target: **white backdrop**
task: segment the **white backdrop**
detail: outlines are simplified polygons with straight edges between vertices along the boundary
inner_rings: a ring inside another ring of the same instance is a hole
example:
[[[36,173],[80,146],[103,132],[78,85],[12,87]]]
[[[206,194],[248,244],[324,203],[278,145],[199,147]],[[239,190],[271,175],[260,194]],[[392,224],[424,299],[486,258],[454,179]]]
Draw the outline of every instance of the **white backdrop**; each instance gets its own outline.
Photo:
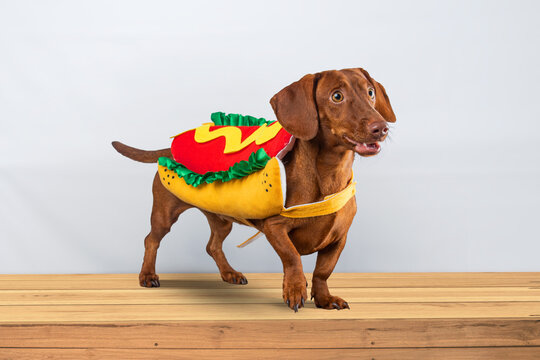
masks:
[[[398,119],[380,156],[367,159],[357,157],[354,168],[358,181],[358,212],[336,271],[539,271],[540,235],[540,122],[537,103],[540,92],[538,2],[454,1],[443,2],[421,1],[279,2],[237,1],[163,2],[133,1],[0,1],[0,273],[72,273],[139,272],[143,251],[143,239],[149,230],[151,184],[156,166],[133,162],[117,154],[109,144],[114,139],[146,150],[168,147],[170,136],[208,120],[211,111],[242,113],[275,119],[268,101],[272,95],[304,74],[323,70],[362,66],[387,88]],[[216,272],[215,263],[204,251],[209,232],[205,218],[196,210],[187,211],[162,243],[157,259],[157,272]],[[241,250],[234,247],[254,232],[237,225],[224,246],[231,263],[240,272],[282,271],[280,260],[264,238]],[[304,257],[305,272],[313,269],[314,256]]]

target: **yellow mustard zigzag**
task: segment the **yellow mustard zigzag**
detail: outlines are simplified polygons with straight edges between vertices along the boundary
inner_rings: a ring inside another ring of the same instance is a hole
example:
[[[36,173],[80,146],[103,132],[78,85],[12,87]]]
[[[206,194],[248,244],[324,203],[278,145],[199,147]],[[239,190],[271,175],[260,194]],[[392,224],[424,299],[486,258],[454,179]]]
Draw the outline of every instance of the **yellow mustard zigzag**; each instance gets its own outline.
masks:
[[[283,127],[278,122],[274,122],[268,126],[268,124],[262,124],[259,128],[243,141],[242,140],[242,132],[238,127],[232,126],[226,126],[210,131],[210,127],[214,125],[210,123],[205,124],[195,129],[194,140],[199,143],[203,143],[211,141],[221,136],[225,137],[226,141],[224,152],[226,154],[236,152],[243,149],[253,143],[254,141],[256,145],[260,145],[274,138]]]

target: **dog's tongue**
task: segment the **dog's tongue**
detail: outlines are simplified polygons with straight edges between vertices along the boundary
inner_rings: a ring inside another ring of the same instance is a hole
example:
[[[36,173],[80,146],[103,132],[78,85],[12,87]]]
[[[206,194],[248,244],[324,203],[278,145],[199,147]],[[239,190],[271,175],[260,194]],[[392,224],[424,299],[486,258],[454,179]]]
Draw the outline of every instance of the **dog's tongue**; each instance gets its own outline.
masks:
[[[379,152],[381,148],[379,144],[377,143],[366,144],[364,143],[356,143],[354,149],[357,154],[364,156],[374,155]]]

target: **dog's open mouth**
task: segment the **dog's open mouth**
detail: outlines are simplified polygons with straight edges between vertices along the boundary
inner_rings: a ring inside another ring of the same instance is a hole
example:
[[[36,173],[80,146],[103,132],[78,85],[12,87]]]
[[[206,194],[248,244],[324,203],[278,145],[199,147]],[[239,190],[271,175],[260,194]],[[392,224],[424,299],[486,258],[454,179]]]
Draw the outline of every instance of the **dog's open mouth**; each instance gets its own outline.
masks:
[[[378,154],[380,152],[381,148],[380,144],[378,142],[365,144],[367,143],[360,143],[353,140],[346,136],[343,137],[353,146],[355,152],[362,156],[370,156]]]

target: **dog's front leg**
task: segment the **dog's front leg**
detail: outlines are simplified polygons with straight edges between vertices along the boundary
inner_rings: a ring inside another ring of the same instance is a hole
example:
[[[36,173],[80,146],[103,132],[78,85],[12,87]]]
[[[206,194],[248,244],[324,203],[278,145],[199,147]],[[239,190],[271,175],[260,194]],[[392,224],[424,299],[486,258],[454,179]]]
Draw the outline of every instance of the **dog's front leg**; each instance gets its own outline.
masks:
[[[264,229],[264,234],[282,261],[284,273],[283,284],[283,298],[285,303],[292,309],[297,312],[299,308],[303,307],[307,296],[307,284],[302,267],[301,257],[288,235],[288,230],[284,225],[279,223],[279,218],[271,218],[265,222]],[[276,221],[271,220],[276,219]]]
[[[333,243],[318,252],[315,269],[313,274],[311,295],[312,299],[314,298],[315,305],[320,308],[331,309],[342,309],[349,308],[348,303],[343,299],[339,297],[331,295],[328,288],[327,280],[332,273],[346,242],[346,237]]]

